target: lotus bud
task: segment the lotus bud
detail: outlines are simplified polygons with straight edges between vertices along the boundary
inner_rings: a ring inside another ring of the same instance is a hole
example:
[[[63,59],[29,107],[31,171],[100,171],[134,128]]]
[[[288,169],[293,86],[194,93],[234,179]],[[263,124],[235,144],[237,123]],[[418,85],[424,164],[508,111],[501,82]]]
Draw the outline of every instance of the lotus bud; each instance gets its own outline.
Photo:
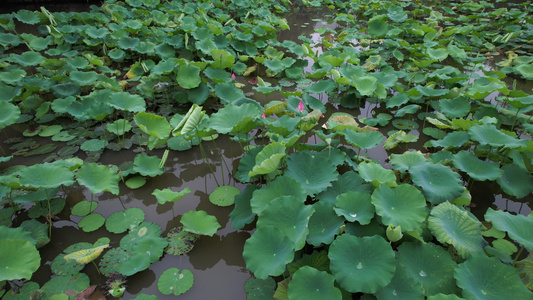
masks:
[[[232,80],[235,80],[236,78],[236,76],[233,72],[231,76]]]
[[[299,112],[303,112],[305,109],[304,105],[301,99],[297,107],[297,109]]]
[[[395,242],[399,240],[403,237],[403,233],[401,231],[401,226],[394,227],[391,223],[387,228],[386,231],[386,235],[390,242]]]

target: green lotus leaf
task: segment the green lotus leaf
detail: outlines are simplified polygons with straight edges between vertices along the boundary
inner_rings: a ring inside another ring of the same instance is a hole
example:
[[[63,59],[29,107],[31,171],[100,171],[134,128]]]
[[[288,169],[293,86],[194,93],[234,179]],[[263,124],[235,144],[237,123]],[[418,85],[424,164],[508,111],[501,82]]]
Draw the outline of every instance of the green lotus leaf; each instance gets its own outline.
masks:
[[[410,243],[403,243],[398,249],[398,259],[399,267],[405,269],[406,274],[421,285],[426,296],[434,295],[439,293],[450,294],[454,293],[456,288],[454,276],[454,271],[456,264],[448,251],[434,244],[430,243],[425,244],[409,242]]]
[[[141,253],[149,257],[151,263],[158,261],[163,254],[164,249],[168,246],[168,240],[160,236],[162,232],[162,230],[160,226],[154,223],[148,222],[143,222],[136,227],[120,240],[120,247],[133,255]]]
[[[0,269],[0,280],[9,280],[30,279],[33,273],[39,268],[41,259],[39,253],[34,244],[26,240],[12,239],[2,239],[0,244],[0,264],[3,266]]]
[[[320,80],[313,84],[309,86],[303,88],[303,90],[311,94],[317,94],[328,93],[333,91],[337,85],[335,81],[331,79],[326,79],[324,80]]]
[[[359,93],[363,96],[370,96],[376,91],[377,87],[377,83],[378,79],[375,77],[370,75],[366,75],[361,77],[353,78],[353,81],[356,88]]]
[[[135,115],[134,119],[138,127],[144,132],[159,139],[164,139],[168,138],[172,130],[169,123],[166,118],[152,113],[140,112]]]
[[[69,292],[77,295],[83,291],[90,286],[90,279],[86,274],[82,273],[78,273],[65,276],[56,276],[52,278],[41,287],[41,292],[45,295],[54,295],[61,294],[66,296],[65,292],[69,291]],[[59,299],[65,299],[64,297]]]
[[[21,92],[21,88],[19,87],[15,87],[8,85],[4,84],[0,82],[0,93],[1,91],[0,98],[0,103],[4,102],[8,102],[12,101],[15,97],[19,96]],[[27,78],[26,76],[22,79]]]
[[[376,214],[382,217],[382,224],[391,224],[394,226],[401,226],[403,231],[416,231],[426,219],[426,200],[420,191],[412,185],[406,184],[401,184],[391,189],[388,185],[380,185],[373,193],[371,197],[372,203],[376,208]]]
[[[300,121],[298,118],[291,117],[290,115],[283,115],[282,117],[275,119],[270,117],[262,120],[267,127],[269,131],[279,134],[286,137],[293,133]]]
[[[36,164],[25,168],[20,171],[20,185],[36,188],[42,188],[47,189],[60,187],[61,185],[68,186],[72,185],[74,182],[74,175],[68,168],[54,164],[48,163],[41,164]]]
[[[239,106],[233,105],[226,105],[215,113],[210,116],[210,126],[219,133],[223,134],[230,133],[247,133],[255,128],[256,124],[253,120],[261,115],[261,111],[257,106],[250,103],[245,103]]]
[[[533,235],[530,229],[533,224],[533,218],[522,215],[513,215],[507,212],[500,211],[496,211],[489,207],[485,215],[485,220],[490,221],[494,228],[502,231],[506,231],[511,239],[515,240],[521,244],[529,250],[533,249]]]
[[[21,114],[19,107],[15,105],[8,102],[0,102],[0,129],[2,129],[6,127],[16,123],[19,118]]]
[[[402,7],[396,6],[391,6],[388,10],[387,16],[393,21],[399,23],[404,22],[408,17],[407,13],[404,11]]]
[[[405,119],[395,119],[391,122],[394,127],[401,130],[414,130],[418,129],[419,126],[417,122],[411,120]]]
[[[206,112],[202,110],[202,107],[195,104],[193,104],[187,113],[175,127],[172,131],[172,134],[175,136],[186,135],[198,129],[198,127],[203,118]]]
[[[517,198],[520,199],[525,197],[533,192],[533,178],[530,173],[521,168],[515,164],[512,164],[501,167],[504,172],[503,176],[497,179],[498,184],[501,186],[504,192]]]
[[[200,235],[204,235],[213,236],[221,226],[218,222],[215,216],[208,215],[205,211],[199,210],[201,211],[190,211],[184,214],[181,218],[181,223],[183,224],[184,230],[190,232],[195,233]]]
[[[390,154],[390,163],[393,165],[394,169],[403,172],[410,170],[414,166],[418,165],[423,164],[427,161],[426,157],[419,151],[409,151],[402,154]]]
[[[81,90],[80,86],[74,83],[66,83],[64,84],[58,84],[51,87],[51,91],[55,97],[62,98],[66,98],[70,96],[75,96],[80,94]]]
[[[211,55],[214,61],[211,63],[211,67],[214,68],[224,69],[233,67],[235,63],[235,57],[229,52],[225,50],[219,49],[215,49],[211,50]]]
[[[11,54],[11,56],[7,59],[11,62],[16,63],[24,67],[35,66],[40,64],[46,59],[39,52],[29,51],[28,51],[19,55],[15,54]]]
[[[367,184],[356,172],[350,171],[339,176],[337,181],[332,182],[332,186],[325,191],[317,195],[317,198],[321,201],[327,202],[333,205],[335,205],[338,196],[349,191],[365,191],[371,193],[373,189],[373,185]]]
[[[533,78],[533,64],[521,64],[517,66],[514,69],[519,73],[527,80],[532,80]]]
[[[164,204],[168,202],[175,202],[179,200],[192,191],[187,187],[186,188],[179,192],[175,192],[170,189],[162,189],[164,190],[155,189],[153,193],[152,194],[156,197],[159,204]]]
[[[265,59],[263,63],[267,68],[277,73],[284,71],[286,69],[291,67],[296,61],[295,59],[288,57],[281,59]]]
[[[122,49],[132,49],[132,50],[139,46],[140,42],[140,40],[139,38],[124,36],[118,40],[117,45]]]
[[[285,145],[277,142],[273,142],[263,148],[257,155],[255,159],[255,164],[251,171],[249,172],[248,176],[251,177],[258,175],[268,174],[277,171],[281,161],[286,155],[285,150]]]
[[[442,48],[429,48],[427,49],[427,53],[429,57],[438,61],[441,61],[447,58],[449,54],[448,50],[446,48],[440,47]]]
[[[117,269],[120,274],[127,276],[131,276],[139,272],[146,270],[150,265],[150,257],[146,253],[140,252],[136,252],[129,257],[125,260],[120,262]]]
[[[379,15],[370,19],[368,23],[368,32],[370,36],[376,37],[381,36],[387,33],[389,29],[388,27],[388,23],[386,21],[386,16],[384,15]]]
[[[417,112],[421,107],[420,105],[413,104],[402,107],[395,112],[394,113],[395,117],[402,117],[406,115],[407,114],[413,114]]]
[[[398,265],[395,273],[390,283],[386,286],[375,293],[375,296],[379,299],[387,299],[385,300],[394,299],[401,299],[424,300],[424,293],[423,289],[420,284],[408,275],[405,269]]]
[[[145,154],[140,154],[135,157],[134,161],[133,170],[137,172],[143,176],[147,176],[154,177],[160,175],[164,173],[164,168],[159,166],[161,161],[160,157],[154,156],[149,156]]]
[[[255,218],[256,214],[252,212],[251,206],[250,204],[253,192],[259,188],[254,185],[246,185],[245,189],[241,193],[235,197],[235,206],[233,210],[229,215],[232,225],[233,229],[241,229],[247,224],[251,223]]]
[[[23,154],[25,156],[39,155],[49,153],[53,151],[57,148],[57,145],[51,144],[47,144],[39,147]]]
[[[497,129],[495,125],[491,124],[482,124],[484,125],[475,124],[468,130],[472,140],[476,141],[483,145],[489,145],[495,147],[500,147],[504,146],[510,148],[525,148],[527,145],[527,141],[518,139],[508,135]]]
[[[287,168],[285,175],[294,179],[300,182],[306,191],[308,195],[315,195],[327,189],[333,181],[337,180],[339,175],[334,164],[330,161],[323,158],[314,153],[305,151],[307,152],[297,152],[292,154],[287,160]]]
[[[516,265],[522,279],[527,288],[531,289],[532,286],[533,288],[533,254],[530,252],[528,256],[524,259],[518,261]]]
[[[78,222],[78,227],[84,231],[85,232],[91,232],[96,230],[100,228],[105,223],[105,219],[102,215],[98,214],[90,214],[81,219],[79,223]]]
[[[388,170],[383,168],[380,164],[372,162],[368,163],[367,162],[363,162],[358,165],[359,171],[359,175],[366,181],[372,183],[376,188],[382,184],[390,184],[394,185],[396,181],[396,177],[393,170]]]
[[[268,226],[259,227],[248,240],[246,240],[244,247],[243,256],[245,260],[247,268],[259,279],[265,279],[269,276],[277,276],[282,274],[286,268],[286,264],[292,261],[294,257],[293,244],[290,239],[281,232],[277,227]]]
[[[122,233],[129,229],[133,229],[137,227],[145,218],[145,214],[143,210],[139,208],[130,208],[123,211],[118,211],[111,214],[107,219],[105,224],[107,231],[118,234]]]
[[[187,253],[191,251],[194,246],[194,242],[198,239],[199,235],[190,232],[184,231],[182,226],[179,226],[170,230],[167,235],[168,242],[168,246],[165,250],[166,253],[174,255],[182,255]]]
[[[94,211],[98,206],[98,202],[92,201],[82,200],[72,207],[72,209],[71,214],[75,216],[85,216]]]
[[[0,225],[0,240],[8,239],[19,240],[24,240],[29,242],[35,246],[36,242],[29,231],[25,231],[24,229],[20,227],[14,228],[10,228],[6,226],[2,225],[1,227]]]
[[[124,50],[120,49],[113,49],[107,53],[112,60],[120,62],[121,61],[126,57],[126,53]]]
[[[133,95],[127,92],[115,92],[110,95],[109,101],[109,105],[117,109],[132,112],[144,112],[146,109],[146,102],[141,96],[137,95]]]
[[[63,257],[66,260],[74,260],[79,264],[86,264],[92,261],[98,257],[103,251],[105,248],[109,247],[109,244],[105,244],[103,245],[86,249],[79,250],[68,254]]]
[[[308,266],[304,266],[294,273],[290,282],[289,285],[288,297],[295,300],[300,299],[342,299],[342,295],[339,289],[334,286],[335,278],[330,274]]]
[[[48,225],[42,223],[34,219],[30,219],[25,221],[21,223],[20,228],[24,229],[24,231],[30,233],[32,238],[34,239],[35,245],[37,249],[38,249],[50,242],[50,239],[48,235],[48,229],[49,229]],[[19,237],[14,239],[20,239]]]
[[[258,279],[254,277],[250,277],[244,284],[244,289],[247,295],[247,299],[268,300],[273,299],[274,291],[276,287],[276,283],[273,278],[269,277],[263,280],[262,279]]]
[[[108,29],[104,27],[100,28],[94,27],[95,26],[91,26],[87,28],[86,27],[85,32],[90,37],[96,39],[102,39],[106,37],[110,33]]]
[[[237,187],[224,185],[216,188],[215,189],[209,196],[209,198],[210,202],[218,206],[223,206],[221,207],[233,205],[235,201],[235,197],[240,194],[240,190]]]
[[[282,176],[276,178],[276,179],[260,189],[253,192],[253,196],[250,201],[251,209],[254,214],[260,215],[268,204],[274,199],[283,196],[293,196],[302,202],[305,201],[306,195],[304,187],[298,181],[286,176]]]
[[[417,85],[414,89],[424,96],[431,97],[436,97],[446,95],[449,91],[449,89],[436,89],[428,87],[425,87],[421,85]]]
[[[182,66],[179,70],[177,74],[177,81],[180,86],[185,89],[191,89],[195,88],[199,86],[202,81],[200,75],[201,68],[191,64],[187,64]]]
[[[40,190],[36,192],[24,195],[26,197],[18,197],[14,199],[14,202],[17,203],[38,202],[28,211],[28,216],[31,218],[36,218],[47,215],[49,212],[55,215],[60,213],[63,209],[66,203],[65,199],[61,198],[56,198],[51,200],[50,203],[47,201],[39,201],[42,200],[46,200],[50,197],[47,195],[55,195],[58,189],[44,190]]]
[[[448,133],[444,138],[437,140],[433,140],[429,141],[429,144],[433,147],[442,147],[446,149],[453,148],[457,148],[462,146],[470,140],[470,138],[469,134],[463,131],[453,131],[455,132]]]
[[[126,186],[131,189],[136,189],[141,187],[146,183],[146,179],[140,176],[134,176],[136,177],[129,178],[125,183]]]
[[[343,132],[347,142],[359,149],[369,149],[373,148],[377,146],[383,142],[383,135],[378,131],[374,131],[358,132],[352,129],[347,129]]]
[[[461,118],[467,115],[471,110],[470,102],[468,98],[464,97],[458,97],[451,99],[443,99],[439,100],[439,108],[447,117],[452,118]]]
[[[505,298],[514,299],[530,299],[533,297],[531,292],[525,286],[521,280],[517,271],[514,267],[501,263],[499,259],[494,257],[488,257],[480,253],[474,253],[466,262],[459,264],[455,270],[455,278],[459,287],[463,289],[463,296],[468,299],[501,299]]]
[[[215,86],[215,95],[221,99],[229,103],[235,102],[237,100],[243,98],[245,98],[244,92],[240,89],[236,87],[234,83],[220,83]]]
[[[489,77],[482,77],[475,80],[473,84],[466,91],[465,96],[471,97],[475,99],[483,99],[493,92],[499,91],[505,94],[509,93],[506,83],[497,78]]]
[[[51,125],[47,126],[45,125],[41,125],[41,129],[38,135],[42,137],[48,137],[53,136],[60,132],[63,128],[61,125]]]
[[[232,74],[227,71],[220,69],[215,69],[208,67],[202,72],[206,75],[206,76],[214,82],[216,83],[227,82],[231,82],[232,80],[231,75]]]
[[[449,202],[444,202],[432,208],[428,223],[428,227],[437,240],[443,244],[447,243],[453,245],[461,257],[468,257],[473,253],[482,251],[484,242],[481,232],[481,223],[472,217],[465,211],[454,205]]]
[[[107,191],[113,194],[118,195],[119,191],[118,183],[120,178],[116,172],[105,165],[101,165],[94,163],[84,163],[79,169],[76,177],[79,184],[86,187],[94,194],[102,192]]]
[[[362,191],[347,191],[337,197],[334,209],[335,213],[339,216],[344,217],[347,221],[352,222],[356,221],[363,225],[369,224],[375,213],[375,208],[371,202],[371,196],[369,193]]]
[[[347,234],[343,234],[335,239],[330,246],[328,256],[331,262],[330,265],[331,271],[339,285],[344,289],[353,293],[359,292],[370,293],[374,293],[383,287],[389,284],[394,275],[396,267],[395,260],[395,254],[388,242],[382,237],[377,235],[369,237],[358,237]]]
[[[96,72],[92,71],[85,72],[81,71],[72,71],[70,74],[70,78],[73,82],[78,84],[82,86],[92,85],[97,79],[98,78],[98,74]]]
[[[40,22],[40,18],[38,14],[36,12],[24,9],[22,9],[12,15],[16,18],[16,19],[23,23],[32,25],[37,24]]]
[[[385,150],[389,150],[399,145],[399,143],[406,143],[415,142],[418,140],[418,136],[413,134],[406,134],[406,132],[402,130],[398,130],[389,135],[389,136],[385,142],[383,143],[383,147]]]
[[[193,273],[189,270],[185,269],[181,270],[176,268],[169,268],[162,273],[157,282],[157,287],[160,292],[165,295],[171,295],[177,296],[182,294],[186,292],[193,286],[194,278]]]
[[[166,75],[170,73],[174,70],[177,65],[177,62],[170,60],[162,60],[156,65],[151,69],[151,74],[160,75]]]
[[[257,222],[257,228],[269,226],[276,226],[281,229],[282,234],[288,237],[293,244],[294,250],[300,250],[304,246],[307,235],[309,231],[308,222],[314,211],[313,207],[305,204],[297,198],[293,196],[282,196],[272,200],[267,206],[266,206]]]
[[[243,155],[239,162],[239,165],[237,171],[234,175],[236,179],[242,182],[250,182],[251,180],[249,173],[255,165],[255,159],[257,155],[265,146],[259,146],[251,149]]]
[[[318,247],[322,244],[330,244],[339,232],[342,225],[344,225],[344,219],[338,216],[333,209],[332,205],[326,202],[318,202],[312,205],[315,211],[309,220],[308,225],[309,229],[309,233],[307,237],[307,243]]]
[[[103,275],[108,277],[114,273],[118,273],[118,267],[120,263],[125,261],[132,255],[119,247],[117,248],[113,248],[109,250],[104,254],[100,260],[99,264],[99,268]]]
[[[62,276],[68,276],[78,274],[80,270],[84,268],[85,264],[80,264],[73,260],[65,260],[64,257],[66,255],[83,249],[87,249],[93,247],[93,245],[85,242],[80,242],[82,243],[77,243],[72,245],[68,247],[52,261],[51,268],[52,272],[57,275]]]
[[[461,196],[464,190],[460,176],[458,173],[454,172],[449,168],[440,164],[425,163],[414,166],[409,170],[414,184],[422,188],[424,194],[429,202],[436,204],[446,201],[450,201]]]
[[[453,162],[455,167],[465,172],[472,178],[479,181],[491,180],[491,181],[495,180],[499,178],[503,175],[504,171],[500,169],[499,165],[495,163],[488,161],[484,161],[479,159],[471,152],[462,150],[454,155]]]
[[[132,127],[130,121],[125,119],[119,119],[111,123],[110,123],[106,125],[106,130],[116,135],[121,136],[130,131]]]

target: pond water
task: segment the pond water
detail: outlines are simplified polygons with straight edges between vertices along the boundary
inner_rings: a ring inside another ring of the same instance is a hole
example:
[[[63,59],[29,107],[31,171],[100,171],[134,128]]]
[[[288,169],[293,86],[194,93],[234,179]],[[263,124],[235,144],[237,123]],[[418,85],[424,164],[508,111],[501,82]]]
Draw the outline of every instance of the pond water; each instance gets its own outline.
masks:
[[[158,299],[172,299],[176,297],[162,295],[157,289],[157,280],[163,271],[171,267],[191,270],[194,275],[194,285],[181,299],[246,299],[243,284],[251,277],[242,255],[244,243],[253,233],[253,224],[241,230],[233,229],[229,215],[234,207],[218,207],[209,202],[209,194],[219,185],[232,185],[242,190],[245,186],[233,180],[232,173],[236,169],[242,153],[241,145],[224,135],[212,142],[202,142],[207,157],[208,167],[198,146],[186,151],[171,151],[166,162],[164,174],[153,178],[148,177],[145,185],[137,189],[130,189],[121,183],[118,197],[109,193],[97,194],[92,197],[99,204],[96,212],[107,218],[111,213],[133,207],[141,208],[146,214],[145,221],[156,223],[163,229],[163,236],[171,229],[180,225],[180,216],[189,211],[202,210],[216,217],[222,227],[212,237],[202,236],[196,242],[192,251],[185,255],[177,256],[165,254],[160,261],[154,263],[146,270],[129,277],[124,299],[130,299],[141,293],[157,295]],[[34,274],[33,280],[42,285],[49,280],[51,273],[49,266],[52,260],[69,245],[80,242],[93,242],[103,236],[110,237],[111,246],[118,244],[123,235],[110,234],[104,227],[90,233],[82,233],[77,226],[81,218],[69,215],[71,208],[78,202],[91,199],[91,192],[80,187],[74,186],[67,189],[67,206],[58,217],[62,220],[54,223],[51,242],[40,250],[43,258],[47,263]],[[501,209],[526,215],[531,212],[533,196],[529,195],[519,201],[508,200],[498,185],[476,182],[468,188],[472,195],[472,213],[483,216],[488,207],[495,205]],[[313,32],[317,27],[333,28],[337,27],[317,10],[294,12],[286,16],[292,30],[281,31],[278,39],[298,41],[298,36],[303,35],[318,43],[322,36]],[[410,132],[422,137],[415,143],[398,147],[388,153],[380,147],[361,153],[381,162],[384,167],[392,168],[386,161],[391,153],[402,153],[409,150],[423,150],[426,141],[417,130]],[[358,109],[348,109],[327,104],[328,115],[337,112],[347,112],[360,118],[375,115],[390,110],[368,102]],[[156,189],[169,188],[176,192],[188,187],[192,192],[175,203],[160,205],[152,193]],[[136,154],[131,151],[117,152],[106,150],[99,159],[99,163],[119,165],[124,162],[132,161]],[[47,155],[26,157],[18,156],[4,166],[37,163],[45,159]],[[105,277],[98,275],[93,265],[88,264],[83,271],[91,277],[91,284],[104,284]],[[282,98],[276,93],[267,96],[258,93],[250,96],[261,103]],[[14,125],[4,137],[19,136],[26,128]],[[148,154],[161,157],[164,150],[157,149]],[[379,129],[385,134],[394,128],[390,125]],[[315,95],[326,104],[328,99],[323,95]],[[309,143],[317,139],[313,136],[309,136]],[[2,149],[8,149],[9,145],[2,143]],[[524,89],[531,88],[531,82]]]

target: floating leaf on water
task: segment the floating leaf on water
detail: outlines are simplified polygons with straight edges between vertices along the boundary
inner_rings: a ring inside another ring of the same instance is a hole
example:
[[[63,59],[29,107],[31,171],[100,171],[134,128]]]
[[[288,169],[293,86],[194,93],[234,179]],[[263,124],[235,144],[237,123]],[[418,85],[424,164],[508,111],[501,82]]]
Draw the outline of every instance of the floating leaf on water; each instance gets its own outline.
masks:
[[[513,215],[508,212],[500,211],[496,211],[489,207],[485,215],[485,220],[492,222],[493,228],[503,231],[507,232],[510,238],[516,241],[525,247],[525,248],[530,250],[533,249],[533,240],[532,233],[530,229],[533,224],[533,218],[518,214],[519,215]]]
[[[235,201],[235,197],[240,194],[240,190],[237,188],[233,186],[218,186],[209,196],[209,198],[210,202],[218,206],[222,206],[223,207],[232,205]]]
[[[86,264],[92,261],[98,257],[103,251],[105,248],[109,247],[109,244],[105,244],[100,246],[86,249],[79,250],[68,254],[63,257],[66,260],[74,260],[79,264]]]
[[[341,291],[334,285],[335,279],[332,275],[324,271],[320,271],[309,266],[303,266],[294,273],[289,284],[288,296],[292,299],[342,299]]]
[[[221,226],[218,222],[215,216],[208,215],[205,211],[199,210],[201,211],[190,211],[186,213],[182,216],[180,221],[183,225],[184,230],[190,232],[197,234],[204,235],[213,236],[216,232]]]
[[[244,284],[244,289],[247,295],[247,299],[268,300],[273,299],[274,293],[275,287],[276,289],[276,284],[273,278],[269,277],[263,280],[262,279],[258,279],[254,277],[250,277]]]
[[[334,164],[330,161],[323,159],[312,153],[307,151],[303,152],[297,152],[292,154],[287,160],[287,168],[285,175],[294,179],[302,184],[308,195],[315,195],[327,189],[331,184],[331,182],[337,180],[339,175]]]
[[[143,177],[139,176],[134,176],[136,177],[129,178],[125,183],[128,188],[132,189],[136,189],[143,186],[146,182],[146,181]]]
[[[102,257],[99,263],[99,268],[103,275],[107,277],[114,273],[118,273],[118,266],[121,262],[125,261],[132,255],[119,247],[117,248],[113,248],[107,251]]]
[[[144,219],[145,215],[142,209],[138,208],[130,208],[123,211],[118,211],[111,214],[107,219],[105,225],[107,230],[113,233],[119,234],[124,232],[129,229],[131,230],[139,225]]]
[[[183,197],[191,192],[191,191],[187,186],[186,188],[179,192],[175,192],[170,189],[162,189],[164,190],[155,189],[153,193],[152,194],[156,197],[159,204],[164,204],[168,202],[175,202],[179,200]]]
[[[105,223],[105,219],[102,215],[98,214],[90,214],[81,219],[79,223],[78,222],[78,227],[82,229],[85,232],[91,232],[96,230],[100,228]]]
[[[419,125],[415,122],[411,120],[405,119],[395,119],[391,122],[394,127],[401,130],[414,130],[418,129]]]
[[[361,191],[348,191],[339,195],[336,200],[334,210],[337,215],[344,217],[347,221],[351,222],[358,221],[361,225],[368,225],[375,214],[375,208],[371,202],[371,196],[369,193]]]
[[[94,201],[91,201],[83,200],[79,202],[72,208],[71,214],[77,216],[85,216],[94,211],[98,206],[98,202]]]
[[[64,257],[65,255],[84,249],[88,249],[94,247],[90,243],[83,242],[77,243],[72,245],[68,247],[52,261],[51,268],[52,272],[57,275],[62,276],[68,276],[77,274],[84,268],[85,264],[80,264],[73,260],[65,260]]]
[[[156,156],[149,156],[145,154],[140,154],[135,157],[134,162],[133,170],[143,176],[147,176],[154,177],[160,175],[164,173],[164,169],[159,167],[161,159]]]
[[[94,194],[106,191],[118,196],[119,190],[118,183],[120,179],[118,175],[115,171],[111,169],[107,166],[94,163],[84,163],[78,170],[76,178],[79,184],[86,187]]]
[[[159,278],[157,284],[158,289],[162,294],[167,295],[173,294],[175,296],[181,295],[189,290],[193,286],[194,278],[192,272],[186,269],[180,270],[176,268],[171,268],[164,271]]]
[[[440,164],[425,163],[414,166],[409,170],[411,174],[413,183],[422,188],[423,192],[429,202],[436,204],[461,196],[464,190],[464,186],[459,174],[455,172],[448,167]]]
[[[182,226],[179,226],[170,230],[167,235],[168,242],[169,242],[168,246],[165,250],[166,253],[174,255],[182,255],[187,253],[191,251],[194,246],[194,242],[198,239],[199,235],[197,234],[186,231],[184,231]]]

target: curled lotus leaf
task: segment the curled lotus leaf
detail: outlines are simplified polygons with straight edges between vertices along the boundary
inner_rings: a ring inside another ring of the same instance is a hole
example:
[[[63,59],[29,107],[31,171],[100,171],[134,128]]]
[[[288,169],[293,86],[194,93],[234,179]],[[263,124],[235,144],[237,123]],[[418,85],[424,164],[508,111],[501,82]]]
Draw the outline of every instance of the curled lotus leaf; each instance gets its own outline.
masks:
[[[255,159],[255,165],[249,173],[249,177],[260,175],[268,174],[276,171],[278,168],[282,159],[286,156],[285,149],[285,145],[278,142],[273,142],[263,148],[257,155]]]
[[[175,192],[170,189],[162,189],[164,190],[155,189],[153,193],[152,194],[156,197],[159,204],[164,204],[168,202],[175,202],[179,200],[192,191],[187,187],[185,189],[179,192]]]
[[[105,248],[109,247],[109,244],[105,244],[100,246],[86,249],[79,250],[68,254],[63,257],[66,260],[74,260],[79,264],[86,264],[92,261],[98,257],[103,251]]]

